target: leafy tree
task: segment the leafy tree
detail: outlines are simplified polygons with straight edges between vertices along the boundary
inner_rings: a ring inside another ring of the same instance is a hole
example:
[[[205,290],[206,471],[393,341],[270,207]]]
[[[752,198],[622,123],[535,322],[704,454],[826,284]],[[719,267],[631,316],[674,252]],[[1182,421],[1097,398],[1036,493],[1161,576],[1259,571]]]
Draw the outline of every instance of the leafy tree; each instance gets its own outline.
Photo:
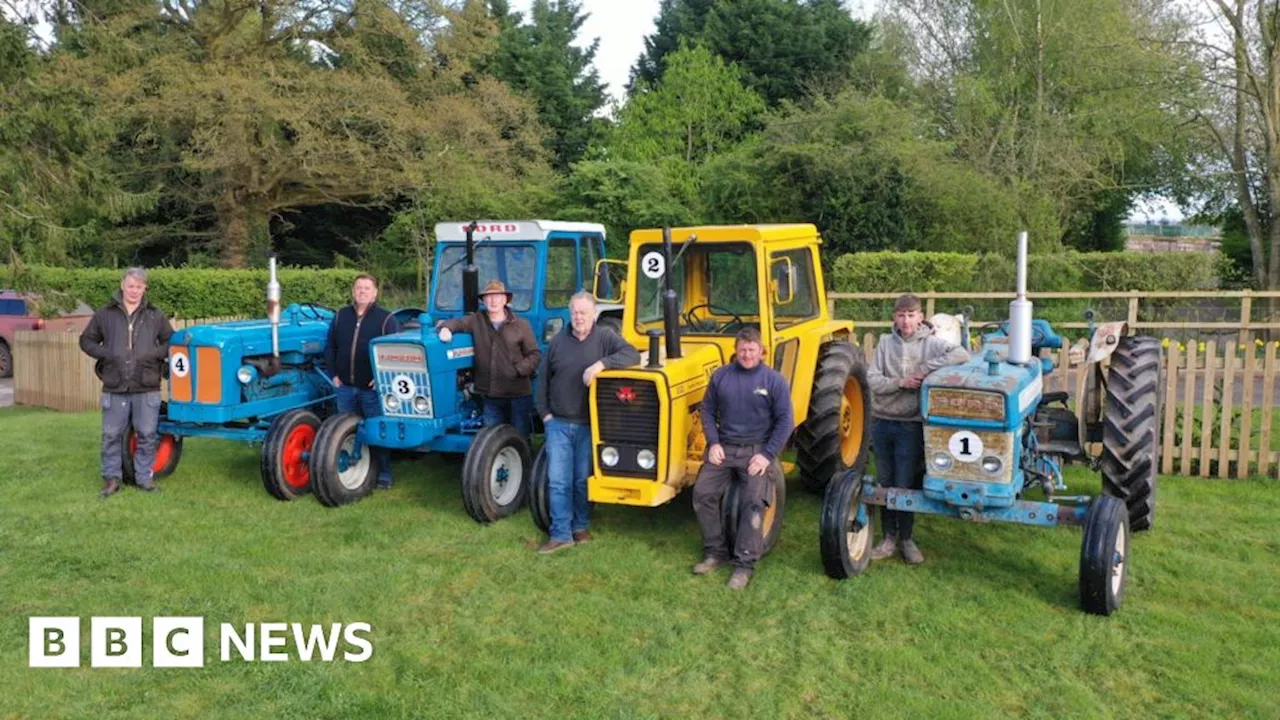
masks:
[[[629,231],[638,228],[697,222],[693,210],[683,203],[662,172],[650,164],[626,160],[590,160],[577,163],[564,182],[560,195],[562,205],[558,209],[557,215],[566,219],[600,222],[606,226],[609,253],[613,257],[625,257]]]
[[[548,129],[546,144],[553,156],[555,169],[565,170],[584,155],[589,144],[599,138],[606,122],[595,115],[606,103],[605,87],[592,63],[600,43],[597,38],[585,49],[573,44],[587,16],[581,9],[581,3],[573,0],[535,0],[530,13],[530,24],[521,24],[521,14],[510,12],[507,0],[489,0],[490,15],[499,23],[500,31],[495,54],[480,65],[482,69],[535,101],[542,124]]]
[[[853,59],[870,44],[871,28],[852,18],[842,0],[662,0],[654,34],[645,38],[645,51],[632,71],[633,85],[656,85],[668,69],[671,56],[680,50],[682,42],[705,46],[711,53],[740,66],[745,86],[761,95],[771,107],[786,100],[795,101],[816,94],[831,95],[843,88],[852,77]]]

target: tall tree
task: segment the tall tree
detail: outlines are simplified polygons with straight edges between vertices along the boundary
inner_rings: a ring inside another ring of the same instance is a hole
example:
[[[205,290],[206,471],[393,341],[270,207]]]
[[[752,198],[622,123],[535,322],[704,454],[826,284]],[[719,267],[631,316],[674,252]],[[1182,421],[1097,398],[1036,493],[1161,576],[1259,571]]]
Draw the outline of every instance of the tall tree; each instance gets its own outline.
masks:
[[[670,56],[679,50],[682,41],[705,46],[710,52],[741,67],[744,85],[761,95],[771,107],[785,100],[796,101],[815,94],[830,96],[842,89],[852,77],[853,59],[868,46],[872,35],[868,25],[854,20],[842,0],[662,0],[654,34],[645,38],[645,50],[632,71],[633,80],[654,86],[666,71]]]
[[[574,44],[588,15],[582,11],[581,3],[574,0],[535,0],[531,8],[529,24],[522,24],[520,13],[511,12],[507,0],[490,0],[489,13],[501,27],[495,54],[482,64],[482,68],[535,102],[541,122],[549,132],[546,141],[547,148],[553,154],[555,167],[563,171],[583,156],[591,142],[600,137],[606,121],[595,116],[606,102],[605,88],[593,63],[599,44],[598,37],[584,48]]]

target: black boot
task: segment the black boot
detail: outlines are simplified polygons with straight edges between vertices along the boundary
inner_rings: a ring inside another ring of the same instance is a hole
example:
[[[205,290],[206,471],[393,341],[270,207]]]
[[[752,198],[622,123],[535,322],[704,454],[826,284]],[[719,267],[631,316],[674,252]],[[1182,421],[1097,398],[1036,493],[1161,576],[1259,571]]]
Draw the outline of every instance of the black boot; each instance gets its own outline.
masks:
[[[99,496],[104,499],[119,491],[121,485],[119,479],[111,478],[104,478],[104,486]]]

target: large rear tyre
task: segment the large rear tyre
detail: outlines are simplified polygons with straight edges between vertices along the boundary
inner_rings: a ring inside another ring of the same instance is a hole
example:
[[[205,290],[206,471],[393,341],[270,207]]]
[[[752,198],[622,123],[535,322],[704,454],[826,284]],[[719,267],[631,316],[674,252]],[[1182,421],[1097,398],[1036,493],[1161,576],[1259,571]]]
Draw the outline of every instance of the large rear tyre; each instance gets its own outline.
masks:
[[[357,412],[339,414],[326,419],[320,426],[312,446],[310,461],[310,474],[313,490],[320,503],[328,507],[334,507],[358,501],[372,491],[377,473],[371,446],[366,445],[359,448],[359,458],[356,457],[358,431],[362,418]]]
[[[1096,498],[1090,506],[1085,522],[1080,561],[1079,586],[1082,610],[1092,614],[1109,615],[1119,608],[1123,599],[1128,567],[1127,557],[1130,545],[1130,527],[1128,513],[1123,501],[1111,496],[1103,495]]]
[[[1123,500],[1127,508],[1130,527],[1135,531],[1149,530],[1153,525],[1160,444],[1160,379],[1161,349],[1158,340],[1148,337],[1122,337],[1112,355],[1107,381],[1103,431],[1102,488],[1104,493]]]
[[[867,381],[864,355],[856,346],[846,341],[833,341],[823,345],[820,352],[806,421],[795,431],[794,441],[802,488],[815,493],[823,492],[831,478],[845,470],[853,470],[858,477],[863,474],[869,456],[871,425],[871,397]]]
[[[489,523],[506,517],[517,511],[524,501],[528,490],[531,461],[531,452],[526,438],[511,425],[502,424],[483,428],[473,440],[465,458],[462,473],[462,497],[467,512],[476,522]]]
[[[152,463],[152,481],[165,478],[173,473],[181,460],[183,445],[183,437],[162,433],[158,438],[155,456]],[[126,428],[122,462],[122,471],[124,482],[128,484],[136,484],[136,475],[134,463],[138,441],[137,435],[131,425]],[[160,418],[167,416],[167,403],[161,402]]]
[[[269,427],[262,449],[260,461],[260,471],[265,489],[272,496],[282,501],[291,501],[311,492],[310,456],[321,422],[320,416],[308,409],[295,409],[277,416]]]
[[[820,519],[820,550],[825,572],[830,578],[845,579],[862,573],[869,564],[872,541],[872,524],[870,520],[870,507],[866,511],[868,520],[865,524],[858,522],[857,517],[864,485],[862,475],[847,470],[829,483],[824,497]]]
[[[763,537],[762,556],[767,555],[776,545],[780,537],[785,512],[786,490],[786,481],[776,460],[768,471],[775,481],[770,483],[765,497],[767,505],[761,521],[761,528]],[[721,501],[721,515],[727,546],[731,549],[735,547],[742,510],[741,483],[735,481],[730,484]]]
[[[545,445],[538,453],[534,460],[529,485],[529,508],[534,524],[544,533],[549,533],[551,523],[549,501],[548,459]]]

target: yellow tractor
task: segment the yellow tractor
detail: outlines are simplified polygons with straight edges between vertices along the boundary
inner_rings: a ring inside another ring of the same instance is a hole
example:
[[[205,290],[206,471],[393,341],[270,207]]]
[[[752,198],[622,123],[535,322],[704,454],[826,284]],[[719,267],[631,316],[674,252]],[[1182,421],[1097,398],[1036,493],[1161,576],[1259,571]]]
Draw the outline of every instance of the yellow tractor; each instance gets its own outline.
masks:
[[[601,260],[596,268],[595,295],[600,302],[624,304],[621,336],[642,352],[641,364],[632,368],[605,370],[594,379],[590,393],[593,464],[587,487],[590,502],[654,507],[664,504],[695,482],[706,447],[698,410],[713,372],[733,360],[735,335],[746,326],[760,329],[769,362],[789,383],[796,427],[791,441],[802,487],[821,493],[831,477],[848,468],[863,470],[870,445],[870,401],[863,353],[853,342],[852,323],[829,317],[820,258],[820,236],[812,224],[767,225],[715,226],[636,230],[631,234],[628,262]],[[530,502],[535,523],[546,532],[550,524],[545,451],[534,460]],[[764,530],[766,552],[777,542],[785,505],[785,485],[772,488]],[[731,489],[723,505],[731,544],[738,511],[736,492]],[[613,283],[609,269],[625,269],[625,282]]]

